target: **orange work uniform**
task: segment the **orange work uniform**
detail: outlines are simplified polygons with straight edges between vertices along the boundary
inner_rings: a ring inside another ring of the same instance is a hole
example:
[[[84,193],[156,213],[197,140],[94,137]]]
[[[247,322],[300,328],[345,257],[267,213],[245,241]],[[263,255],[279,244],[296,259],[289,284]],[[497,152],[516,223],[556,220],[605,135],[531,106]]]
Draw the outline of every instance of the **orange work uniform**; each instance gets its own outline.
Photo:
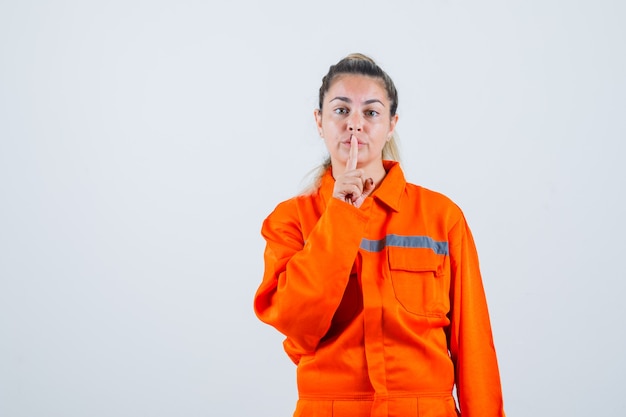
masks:
[[[329,168],[316,192],[295,197],[279,204],[263,223],[262,234],[266,240],[264,277],[255,297],[254,307],[258,317],[285,335],[284,349],[297,366],[298,401],[294,417],[418,417],[450,417],[458,415],[452,393],[455,382],[462,417],[504,417],[499,374],[486,302],[474,242],[461,210],[445,196],[406,182],[398,162],[384,161],[387,174],[381,185],[359,208],[332,197],[334,181]]]

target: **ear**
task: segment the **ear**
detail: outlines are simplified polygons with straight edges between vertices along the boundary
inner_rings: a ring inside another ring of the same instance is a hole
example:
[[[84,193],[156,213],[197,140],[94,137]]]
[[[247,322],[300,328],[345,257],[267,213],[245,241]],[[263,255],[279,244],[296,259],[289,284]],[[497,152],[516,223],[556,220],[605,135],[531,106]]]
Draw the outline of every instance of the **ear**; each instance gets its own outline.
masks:
[[[314,116],[318,131],[319,135],[323,138],[322,118],[322,115],[321,110],[317,109],[315,110],[314,111]]]
[[[397,114],[393,116],[392,115],[390,122],[390,129],[389,129],[387,141],[389,141],[392,137],[395,130],[395,127],[399,118]]]

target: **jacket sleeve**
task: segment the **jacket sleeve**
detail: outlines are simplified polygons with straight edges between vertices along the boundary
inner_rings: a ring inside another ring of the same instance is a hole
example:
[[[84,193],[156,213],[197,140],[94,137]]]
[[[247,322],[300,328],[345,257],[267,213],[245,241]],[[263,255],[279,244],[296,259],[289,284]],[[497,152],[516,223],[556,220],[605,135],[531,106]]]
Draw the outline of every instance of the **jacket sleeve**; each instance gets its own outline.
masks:
[[[254,305],[255,311],[260,320],[271,325],[286,336],[285,349],[293,361],[298,363],[300,355],[313,352],[330,327],[332,319],[343,297],[367,222],[368,217],[365,212],[337,199],[331,198],[325,210],[305,240],[303,234],[297,207],[293,200],[281,204],[265,221],[262,228],[262,234],[266,241],[264,256],[265,267],[263,280],[255,295]]]
[[[451,297],[452,305],[449,344],[451,356],[455,364],[457,393],[462,417],[504,417],[501,384],[485,294],[480,273],[478,258],[473,238],[464,218],[460,218],[449,234],[451,270]]]

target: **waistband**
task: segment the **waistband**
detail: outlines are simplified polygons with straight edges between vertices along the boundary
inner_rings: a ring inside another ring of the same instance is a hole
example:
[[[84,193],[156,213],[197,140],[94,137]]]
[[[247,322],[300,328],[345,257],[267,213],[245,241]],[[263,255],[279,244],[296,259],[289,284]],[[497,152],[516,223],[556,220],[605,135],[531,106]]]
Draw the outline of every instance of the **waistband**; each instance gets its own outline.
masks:
[[[299,397],[294,417],[404,417],[435,416],[456,417],[460,416],[453,396],[450,392],[442,393],[433,392],[417,394],[413,393],[404,393],[392,394],[381,397],[368,395],[331,396]]]

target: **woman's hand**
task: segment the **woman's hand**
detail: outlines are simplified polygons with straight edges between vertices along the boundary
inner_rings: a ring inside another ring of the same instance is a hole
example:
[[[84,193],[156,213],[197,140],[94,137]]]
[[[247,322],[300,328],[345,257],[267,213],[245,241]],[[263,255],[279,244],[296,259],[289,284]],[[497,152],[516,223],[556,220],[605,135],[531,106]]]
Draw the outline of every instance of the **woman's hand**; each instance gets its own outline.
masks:
[[[374,183],[372,178],[364,178],[364,172],[360,169],[356,169],[358,160],[358,142],[355,136],[351,136],[350,152],[344,173],[336,178],[333,193],[333,197],[349,203],[358,208],[374,189]]]

